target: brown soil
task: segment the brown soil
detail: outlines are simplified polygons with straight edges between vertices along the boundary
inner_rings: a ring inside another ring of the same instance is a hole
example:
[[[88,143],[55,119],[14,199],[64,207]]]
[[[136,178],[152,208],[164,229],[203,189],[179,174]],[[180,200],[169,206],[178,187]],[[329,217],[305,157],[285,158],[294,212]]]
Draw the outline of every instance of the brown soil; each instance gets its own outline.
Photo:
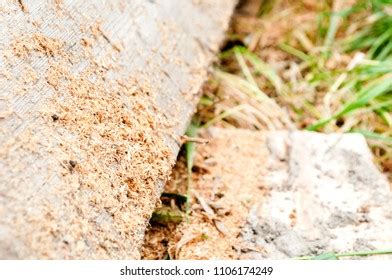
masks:
[[[243,130],[238,139],[238,130],[223,130],[215,134],[213,129],[201,132],[201,136],[211,141],[209,143],[198,147],[194,165],[191,192],[191,211],[188,218],[176,227],[172,225],[153,227],[148,231],[143,248],[143,259],[158,259],[166,255],[173,259],[237,259],[241,251],[254,250],[261,250],[261,248],[248,248],[242,244],[239,235],[245,223],[250,207],[257,202],[261,201],[267,191],[261,186],[262,179],[265,174],[266,147],[262,144],[264,140],[262,135],[255,132]],[[166,186],[166,192],[176,192],[185,193],[186,186],[186,169],[184,163],[180,163],[174,171],[173,179]],[[241,153],[237,152],[241,149]]]

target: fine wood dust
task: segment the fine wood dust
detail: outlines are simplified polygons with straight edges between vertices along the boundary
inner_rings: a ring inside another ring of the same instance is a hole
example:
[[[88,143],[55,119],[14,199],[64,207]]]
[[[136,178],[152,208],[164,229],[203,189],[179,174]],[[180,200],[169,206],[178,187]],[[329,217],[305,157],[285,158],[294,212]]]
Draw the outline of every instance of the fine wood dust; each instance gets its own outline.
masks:
[[[60,119],[52,124],[57,128],[61,128],[78,137],[70,141],[62,141],[61,146],[67,156],[69,173],[65,176],[78,176],[79,189],[91,191],[90,201],[81,212],[91,211],[91,206],[97,211],[103,207],[113,220],[112,226],[123,235],[121,239],[112,242],[119,244],[125,239],[136,242],[142,238],[142,234],[134,230],[143,228],[157,202],[158,195],[157,185],[166,180],[173,160],[169,149],[164,141],[164,136],[161,129],[164,125],[164,120],[158,108],[153,101],[155,99],[148,85],[140,85],[131,77],[115,80],[110,80],[105,77],[112,68],[96,63],[87,51],[85,57],[90,63],[88,67],[76,75],[71,73],[62,61],[53,64],[47,76],[48,83],[53,86],[55,90],[66,93],[65,98],[53,100],[52,110]],[[104,248],[108,249],[109,255],[110,244],[103,240]]]
[[[12,50],[14,54],[18,57],[23,58],[27,58],[30,53],[34,52],[38,52],[51,57],[57,56],[62,54],[63,43],[56,39],[51,38],[39,33],[35,33],[35,34],[23,36],[16,39],[14,41],[11,45]]]
[[[34,229],[35,235],[33,240],[27,235],[25,243],[31,248],[41,253],[40,258],[58,258],[57,252],[64,252],[64,257],[78,258],[86,255],[86,251],[93,251],[95,255],[87,254],[93,258],[138,258],[138,247],[142,241],[146,224],[159,199],[159,185],[166,181],[174,160],[172,152],[165,141],[167,136],[164,132],[167,125],[166,118],[155,103],[156,97],[149,85],[136,80],[132,77],[111,78],[110,73],[118,69],[113,58],[120,49],[108,50],[107,60],[113,63],[104,63],[97,60],[91,48],[96,38],[91,34],[88,45],[82,39],[79,44],[83,51],[74,52],[64,49],[65,42],[37,33],[16,38],[10,46],[12,54],[16,57],[27,59],[32,55],[41,54],[47,58],[49,67],[42,73],[29,72],[26,84],[43,76],[54,92],[52,97],[46,105],[41,117],[44,123],[39,132],[34,132],[38,140],[32,136],[32,132],[25,132],[23,138],[29,142],[36,139],[39,147],[32,148],[33,154],[40,154],[39,149],[44,149],[55,158],[46,160],[60,164],[48,168],[56,170],[60,168],[62,178],[50,194],[62,203],[37,202],[35,216],[29,225],[23,224],[23,220],[29,220],[31,216],[21,209],[17,221],[19,234]],[[74,61],[85,61],[84,67],[75,68]],[[20,140],[21,144],[20,148],[26,150],[29,144]],[[52,143],[45,143],[43,139],[50,139]]]
[[[18,4],[20,8],[22,11],[22,12],[27,13],[29,13],[29,11],[25,4],[24,5],[24,0],[18,0]]]

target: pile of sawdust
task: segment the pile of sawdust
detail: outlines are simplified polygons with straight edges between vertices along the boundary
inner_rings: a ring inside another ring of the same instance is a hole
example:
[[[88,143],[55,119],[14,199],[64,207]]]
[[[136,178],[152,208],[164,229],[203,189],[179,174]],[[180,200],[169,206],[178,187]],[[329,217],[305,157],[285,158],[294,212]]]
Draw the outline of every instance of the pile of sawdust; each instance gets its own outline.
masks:
[[[63,54],[63,43],[56,39],[45,36],[39,33],[34,34],[25,36],[15,39],[11,46],[13,53],[18,57],[23,58],[27,58],[33,51],[38,52],[51,57],[57,56]]]
[[[30,55],[42,54],[47,58],[49,67],[41,73],[31,73],[35,77],[43,77],[53,90],[53,94],[42,113],[42,119],[46,124],[37,135],[50,135],[50,143],[46,143],[45,139],[40,139],[39,143],[56,158],[47,160],[58,162],[62,167],[62,178],[51,195],[61,198],[61,203],[37,205],[37,213],[29,226],[20,224],[20,232],[27,232],[30,226],[35,228],[35,232],[41,232],[40,238],[28,241],[31,248],[42,253],[42,257],[55,258],[54,252],[63,251],[66,259],[68,254],[76,257],[85,255],[88,250],[96,252],[93,258],[137,258],[137,248],[133,247],[139,244],[143,237],[143,229],[157,203],[160,194],[157,187],[166,180],[174,160],[170,149],[165,141],[166,118],[155,103],[156,97],[148,84],[144,84],[131,77],[113,78],[111,74],[118,69],[114,49],[109,50],[104,61],[96,59],[92,48],[95,40],[100,39],[93,29],[87,45],[82,39],[79,46],[83,51],[62,50],[65,43],[38,33],[16,38],[10,46],[11,51],[8,60],[13,56],[27,60]],[[34,140],[30,132],[25,132],[25,139]],[[83,65],[75,68],[75,61],[84,61]],[[50,247],[62,244],[60,249]],[[56,217],[65,217],[59,222]],[[60,244],[57,239],[64,239]],[[100,36],[105,37],[101,31]]]

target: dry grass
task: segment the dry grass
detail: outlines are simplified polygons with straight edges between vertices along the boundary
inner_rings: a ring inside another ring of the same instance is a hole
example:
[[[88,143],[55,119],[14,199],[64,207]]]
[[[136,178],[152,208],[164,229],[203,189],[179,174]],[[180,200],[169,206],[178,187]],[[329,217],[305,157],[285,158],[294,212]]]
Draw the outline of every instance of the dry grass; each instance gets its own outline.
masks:
[[[222,53],[222,57],[200,103],[198,116],[203,126],[235,127],[259,130],[267,129],[272,130],[287,128],[309,129],[325,132],[360,132],[366,137],[382,169],[386,172],[391,172],[392,166],[392,93],[392,38],[390,8],[389,1],[376,0],[370,1],[312,1],[264,0],[261,6],[256,6],[261,1],[251,1],[251,6],[242,7],[234,20],[229,43]]]

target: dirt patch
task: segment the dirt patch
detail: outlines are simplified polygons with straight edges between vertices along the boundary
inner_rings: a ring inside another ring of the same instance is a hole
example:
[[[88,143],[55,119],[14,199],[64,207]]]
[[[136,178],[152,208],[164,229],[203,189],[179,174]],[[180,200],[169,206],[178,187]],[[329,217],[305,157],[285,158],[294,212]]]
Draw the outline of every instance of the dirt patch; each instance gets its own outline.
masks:
[[[255,248],[244,248],[239,236],[242,228],[245,224],[247,214],[252,205],[262,200],[266,192],[262,183],[262,178],[266,171],[265,162],[267,149],[262,145],[264,136],[251,131],[239,130],[222,130],[217,133],[213,129],[202,132],[201,137],[211,140],[208,144],[199,146],[195,160],[191,191],[191,211],[188,217],[168,235],[167,228],[161,227],[161,232],[154,227],[147,235],[148,246],[155,248],[153,240],[158,244],[166,243],[165,249],[170,258],[177,259],[236,259],[242,250],[259,250]],[[166,186],[166,191],[178,191],[184,194],[186,189],[186,180],[175,180],[177,188],[173,189],[173,180]],[[175,178],[186,178],[186,170],[184,164],[180,164],[175,170]],[[144,258],[158,257],[147,253]]]

